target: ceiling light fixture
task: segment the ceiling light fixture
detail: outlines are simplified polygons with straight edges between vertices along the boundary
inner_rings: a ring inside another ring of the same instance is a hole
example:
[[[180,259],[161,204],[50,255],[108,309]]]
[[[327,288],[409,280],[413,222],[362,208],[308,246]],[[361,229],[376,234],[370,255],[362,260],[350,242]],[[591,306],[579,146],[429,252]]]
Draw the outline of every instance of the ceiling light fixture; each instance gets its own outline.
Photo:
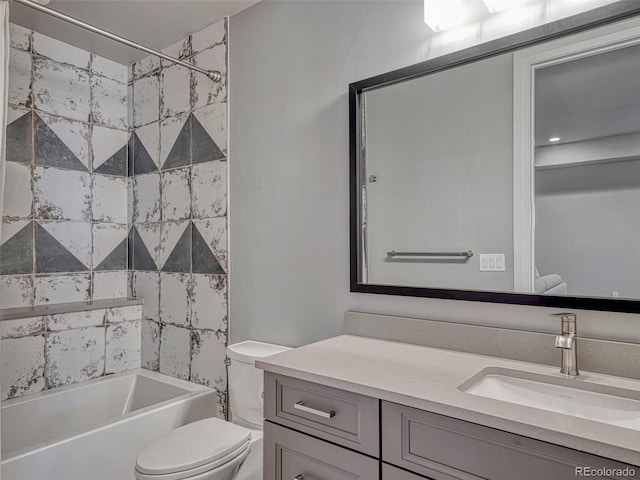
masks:
[[[465,19],[463,4],[462,0],[424,0],[424,22],[435,32],[464,23]]]
[[[560,141],[561,138],[559,137],[552,137],[547,140],[550,142],[556,142]]]

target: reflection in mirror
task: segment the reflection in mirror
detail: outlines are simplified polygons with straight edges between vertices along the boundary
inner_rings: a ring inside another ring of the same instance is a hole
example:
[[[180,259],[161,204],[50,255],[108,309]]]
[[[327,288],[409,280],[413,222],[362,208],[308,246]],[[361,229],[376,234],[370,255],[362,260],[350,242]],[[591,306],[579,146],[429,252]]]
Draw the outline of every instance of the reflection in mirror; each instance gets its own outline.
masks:
[[[569,36],[451,66],[441,63],[428,72],[392,82],[384,77],[379,85],[367,80],[356,86],[357,121],[352,122],[357,179],[352,199],[358,207],[354,220],[356,262],[352,264],[352,290],[519,303],[576,306],[581,299],[640,299],[640,212],[640,19],[635,17]],[[580,307],[606,309],[601,303],[581,303]],[[550,296],[550,302],[536,300],[536,295]],[[608,303],[624,312],[625,307]]]
[[[535,75],[535,273],[535,293],[634,298],[640,298],[640,216],[638,208],[640,204],[640,56],[640,46],[634,45],[538,69]]]

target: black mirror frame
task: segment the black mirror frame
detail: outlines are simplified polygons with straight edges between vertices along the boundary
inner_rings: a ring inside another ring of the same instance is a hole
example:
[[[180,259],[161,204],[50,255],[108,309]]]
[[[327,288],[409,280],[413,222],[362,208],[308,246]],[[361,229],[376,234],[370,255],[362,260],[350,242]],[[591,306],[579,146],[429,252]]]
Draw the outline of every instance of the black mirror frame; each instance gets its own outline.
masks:
[[[640,313],[640,300],[631,300],[594,297],[540,295],[515,293],[397,286],[359,283],[361,247],[359,234],[361,221],[360,214],[360,136],[361,132],[360,97],[364,92],[455,67],[539,43],[636,16],[640,14],[640,5],[634,0],[623,0],[605,6],[498,39],[400,69],[378,75],[349,85],[350,166],[350,291],[352,292],[486,302],[575,309],[633,313]]]

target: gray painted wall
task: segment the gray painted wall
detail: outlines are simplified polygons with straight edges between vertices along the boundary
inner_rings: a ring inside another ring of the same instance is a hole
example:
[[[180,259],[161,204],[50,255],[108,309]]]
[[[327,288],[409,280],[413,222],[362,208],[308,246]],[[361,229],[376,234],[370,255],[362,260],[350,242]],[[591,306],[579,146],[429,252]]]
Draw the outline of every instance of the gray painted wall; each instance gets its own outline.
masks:
[[[482,290],[513,291],[513,207],[512,203],[513,55],[509,53],[365,93],[367,176],[376,175],[377,182],[367,182],[367,217],[368,283]],[[389,250],[418,252],[431,251],[474,251],[474,256],[464,262],[459,259],[388,259]],[[480,272],[480,253],[503,253],[506,259],[506,270],[502,272]]]
[[[536,232],[535,253],[536,263],[541,275],[558,273],[567,284],[569,295],[578,295],[611,297],[614,290],[623,298],[640,298],[640,285],[637,280],[640,269],[640,216],[637,211],[640,200],[640,160],[537,170],[536,175]]]
[[[252,339],[297,346],[344,332],[343,312],[352,310],[489,325],[546,332],[558,331],[557,320],[546,317],[558,309],[349,293],[348,103],[347,88],[349,83],[508,33],[500,28],[471,28],[467,36],[455,42],[448,31],[432,37],[422,21],[422,2],[298,2],[266,0],[230,18],[229,62],[230,108],[230,314],[232,342]],[[579,311],[580,333],[585,336],[640,341],[639,315]],[[525,27],[549,18],[532,17]]]

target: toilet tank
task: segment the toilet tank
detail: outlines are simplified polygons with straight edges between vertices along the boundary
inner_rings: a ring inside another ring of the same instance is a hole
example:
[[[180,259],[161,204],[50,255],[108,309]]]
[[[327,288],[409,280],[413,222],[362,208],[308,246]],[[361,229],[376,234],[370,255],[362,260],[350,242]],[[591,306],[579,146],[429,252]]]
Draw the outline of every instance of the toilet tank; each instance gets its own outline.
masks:
[[[230,360],[228,371],[229,383],[230,409],[232,421],[244,423],[262,428],[263,418],[263,371],[255,367],[255,360],[285,351],[291,348],[282,346],[253,341],[246,341],[227,346],[227,355]]]

